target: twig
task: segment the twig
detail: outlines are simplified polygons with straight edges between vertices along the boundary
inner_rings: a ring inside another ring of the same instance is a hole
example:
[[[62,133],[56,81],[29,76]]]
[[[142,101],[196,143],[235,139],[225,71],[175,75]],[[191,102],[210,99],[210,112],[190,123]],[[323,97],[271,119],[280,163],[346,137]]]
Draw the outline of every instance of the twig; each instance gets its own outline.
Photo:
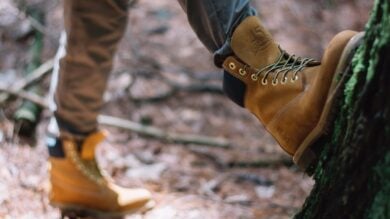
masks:
[[[189,150],[200,157],[201,157],[208,160],[214,164],[218,169],[223,169],[227,167],[227,163],[220,159],[220,155],[219,157],[218,154],[214,153],[213,152],[208,149],[210,148],[192,147],[188,147]]]
[[[147,126],[134,122],[115,117],[104,115],[100,115],[98,118],[98,122],[102,125],[112,126],[114,127],[126,129],[137,133],[151,137],[165,140],[177,143],[188,144],[193,144],[216,147],[227,148],[231,146],[227,139],[221,138],[216,138],[198,135],[187,134],[183,134],[171,132],[164,131],[158,128],[150,126]],[[0,86],[0,91],[8,93],[10,95],[19,97],[28,100],[45,108],[49,108],[49,105],[45,99],[37,95],[23,91],[17,91],[6,88]]]
[[[2,91],[6,92],[7,93],[12,94],[15,96],[21,96],[16,94],[24,88],[28,86],[34,82],[38,80],[44,76],[52,70],[54,62],[52,58],[43,64],[35,70],[25,78],[21,80],[17,83],[13,85],[12,84],[12,88],[6,88],[2,87]],[[1,95],[0,98],[0,104],[4,103],[9,97],[8,95]],[[11,92],[7,92],[8,89]]]
[[[30,73],[25,79],[20,81],[16,84],[12,86],[14,90],[20,90],[28,86],[36,81],[40,79],[52,70],[54,65],[54,61],[52,58],[44,63],[39,67]]]
[[[232,177],[234,177],[237,182],[250,182],[258,186],[260,185],[263,186],[270,186],[274,183],[271,180],[261,175],[259,175],[251,173],[239,172],[241,173],[233,174]]]
[[[19,97],[32,102],[44,108],[48,108],[48,104],[46,100],[38,95],[34,94],[35,93],[26,92],[22,90],[15,90],[0,86],[0,91],[3,92],[7,93],[9,95]]]
[[[291,166],[293,165],[293,162],[291,158],[286,156],[265,156],[253,161],[233,161],[228,163],[229,168],[253,168],[266,167],[278,165]]]
[[[126,129],[155,138],[164,139],[172,142],[186,144],[191,144],[206,145],[210,146],[226,148],[230,147],[230,143],[226,139],[222,138],[213,138],[199,135],[185,134],[171,132],[167,132],[155,127],[143,125],[141,124],[115,117],[108,116],[104,115],[100,115],[98,118],[98,122],[102,125],[112,126],[121,128]]]
[[[49,31],[47,31],[45,26],[40,23],[40,22],[30,15],[26,15],[26,16],[30,23],[33,28],[43,34],[48,35],[49,35],[49,36],[54,38],[56,36],[52,35]]]
[[[20,17],[21,19],[25,19],[26,18],[29,22],[32,28],[50,38],[50,40],[56,40],[58,37],[46,28],[42,23],[43,22],[33,16],[35,15],[28,10],[33,8],[32,6],[31,8],[27,6],[28,7],[26,11],[26,9],[23,9],[19,6],[18,8],[21,16]]]

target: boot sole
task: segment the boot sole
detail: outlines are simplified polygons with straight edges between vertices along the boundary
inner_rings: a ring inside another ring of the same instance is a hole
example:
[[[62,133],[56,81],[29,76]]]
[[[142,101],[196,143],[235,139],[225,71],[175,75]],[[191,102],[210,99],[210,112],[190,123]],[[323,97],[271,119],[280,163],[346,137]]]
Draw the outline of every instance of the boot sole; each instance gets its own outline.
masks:
[[[361,43],[365,32],[360,32],[351,38],[348,42],[343,51],[339,62],[336,69],[336,72],[333,78],[333,82],[330,88],[328,93],[328,97],[318,123],[305,139],[296,152],[293,157],[294,163],[304,170],[305,170],[318,158],[314,151],[310,148],[316,140],[324,134],[326,129],[330,126],[331,122],[331,112],[337,98],[342,93],[344,82],[347,78],[347,74],[343,74],[353,57],[355,53],[354,52]],[[338,82],[337,79],[341,74],[341,78]]]
[[[51,205],[60,209],[61,213],[61,219],[86,219],[90,218],[103,219],[107,219],[109,218],[114,219],[118,219],[122,218],[126,215],[138,213],[142,214],[150,210],[156,205],[155,201],[151,200],[144,205],[142,207],[126,211],[118,212],[111,212],[101,211],[82,206],[69,204],[51,203]]]

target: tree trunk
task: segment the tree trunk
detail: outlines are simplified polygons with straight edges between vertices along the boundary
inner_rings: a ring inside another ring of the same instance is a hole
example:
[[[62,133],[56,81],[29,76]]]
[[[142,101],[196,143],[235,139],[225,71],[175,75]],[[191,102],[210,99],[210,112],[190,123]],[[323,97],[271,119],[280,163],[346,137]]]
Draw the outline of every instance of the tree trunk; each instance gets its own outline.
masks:
[[[319,139],[315,146],[323,148],[318,164],[313,170],[316,183],[310,195],[307,199],[302,209],[294,218],[301,219],[357,219],[361,218],[378,219],[390,219],[390,0],[376,0],[370,19],[366,28],[366,33],[362,44],[357,51],[347,73],[351,77],[346,81],[342,97],[337,102],[335,118],[328,135]]]

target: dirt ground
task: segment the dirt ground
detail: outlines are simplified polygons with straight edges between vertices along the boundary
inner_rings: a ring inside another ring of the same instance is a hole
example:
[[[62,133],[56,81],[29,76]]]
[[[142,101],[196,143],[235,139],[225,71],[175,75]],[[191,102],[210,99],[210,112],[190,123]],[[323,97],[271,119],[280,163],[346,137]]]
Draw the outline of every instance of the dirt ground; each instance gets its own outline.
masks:
[[[221,70],[213,67],[212,56],[197,39],[187,23],[185,15],[176,2],[166,0],[154,1],[140,0],[129,11],[129,22],[126,34],[119,47],[105,97],[107,101],[103,110],[105,114],[145,123],[174,132],[204,135],[229,139],[233,147],[227,149],[215,148],[199,145],[183,145],[157,139],[153,139],[121,129],[105,127],[111,134],[99,150],[99,160],[101,167],[121,185],[146,187],[154,193],[158,205],[146,214],[128,215],[128,219],[246,219],[254,218],[277,219],[290,218],[299,210],[314,184],[313,180],[295,167],[254,117],[216,91],[211,92],[182,90],[165,97],[161,95],[172,87],[162,78],[167,78],[185,87],[193,83],[221,87]],[[47,167],[48,155],[45,144],[46,126],[51,115],[49,111],[44,111],[36,133],[36,142],[30,145],[26,143],[13,134],[15,126],[12,120],[12,112],[20,105],[20,100],[6,102],[0,109],[0,219],[20,219],[59,218],[59,210],[50,206],[48,199],[49,185]],[[301,56],[309,56],[319,59],[329,40],[338,32],[345,29],[363,30],[373,2],[365,0],[319,1],[257,0],[252,3],[257,8],[264,23],[284,49]],[[31,40],[17,37],[17,33],[22,32],[29,21],[13,0],[1,0],[0,5],[0,85],[10,85],[21,79],[23,69],[28,59],[25,52],[31,44]],[[61,1],[45,0],[33,0],[26,3],[40,5],[46,13],[44,48],[42,59],[47,60],[53,57],[58,47],[58,39],[63,28]],[[49,77],[42,82],[43,87],[48,88]],[[255,166],[271,158],[277,161]]]

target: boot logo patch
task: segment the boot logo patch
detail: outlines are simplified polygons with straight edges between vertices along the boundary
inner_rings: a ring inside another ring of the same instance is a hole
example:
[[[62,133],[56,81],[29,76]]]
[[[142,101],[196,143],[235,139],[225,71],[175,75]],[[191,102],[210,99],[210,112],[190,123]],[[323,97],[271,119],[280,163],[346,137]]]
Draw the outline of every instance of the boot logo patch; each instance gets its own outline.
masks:
[[[258,27],[260,28],[256,28],[252,31],[251,42],[252,46],[251,48],[253,53],[257,54],[258,51],[261,51],[265,49],[271,41],[270,40],[269,35],[265,32],[264,32],[262,28]]]

